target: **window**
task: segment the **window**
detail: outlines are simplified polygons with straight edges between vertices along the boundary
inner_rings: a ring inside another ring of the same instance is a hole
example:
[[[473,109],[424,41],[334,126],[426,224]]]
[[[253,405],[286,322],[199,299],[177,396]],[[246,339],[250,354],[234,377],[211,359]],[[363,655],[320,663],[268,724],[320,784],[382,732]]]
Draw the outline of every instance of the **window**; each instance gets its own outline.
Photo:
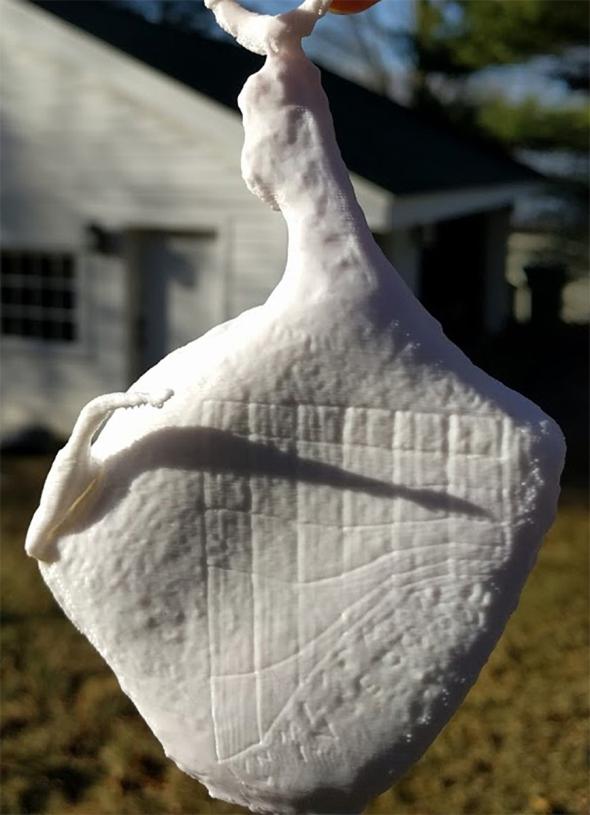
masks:
[[[74,342],[78,335],[76,292],[76,270],[74,256],[66,253],[8,250],[2,250],[0,255],[1,271],[1,335],[44,340],[50,342],[67,343]]]

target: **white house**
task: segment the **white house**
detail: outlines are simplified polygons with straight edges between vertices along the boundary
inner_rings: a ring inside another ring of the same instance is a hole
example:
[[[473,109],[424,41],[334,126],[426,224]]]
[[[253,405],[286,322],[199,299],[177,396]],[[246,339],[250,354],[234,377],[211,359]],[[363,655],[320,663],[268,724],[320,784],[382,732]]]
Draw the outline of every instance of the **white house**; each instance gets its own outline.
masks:
[[[284,222],[247,191],[239,173],[242,127],[234,102],[244,79],[260,65],[258,58],[224,41],[201,39],[197,33],[157,26],[132,13],[95,0],[65,1],[0,0],[1,81],[2,85],[1,184],[3,436],[40,425],[65,436],[82,405],[97,393],[125,389],[135,377],[168,351],[195,338],[215,324],[263,301],[281,276],[286,251]],[[326,71],[323,80],[332,106],[340,144],[370,226],[400,272],[451,333],[499,330],[509,309],[504,267],[509,212],[514,199],[539,183],[537,176],[517,163]]]

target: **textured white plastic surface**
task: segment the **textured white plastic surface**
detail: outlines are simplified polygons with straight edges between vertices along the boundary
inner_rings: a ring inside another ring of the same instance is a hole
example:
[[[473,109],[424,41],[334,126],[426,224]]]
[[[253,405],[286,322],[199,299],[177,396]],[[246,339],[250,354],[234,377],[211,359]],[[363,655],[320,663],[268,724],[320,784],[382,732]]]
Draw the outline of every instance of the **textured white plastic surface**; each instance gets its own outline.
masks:
[[[217,796],[263,812],[360,812],[370,797],[385,789],[421,755],[462,700],[504,628],[554,514],[565,445],[558,427],[535,406],[474,367],[416,301],[372,240],[336,146],[330,115],[317,72],[300,50],[301,27],[281,25],[281,46],[270,47],[258,28],[248,36],[270,54],[263,68],[248,80],[239,99],[245,126],[243,173],[249,188],[283,212],[289,227],[289,255],[284,278],[267,302],[169,355],[139,380],[130,393],[102,396],[84,409],[69,442],[56,459],[27,538],[27,551],[40,559],[41,573],[70,618],[100,651],[170,757]],[[453,269],[440,269],[452,285]]]

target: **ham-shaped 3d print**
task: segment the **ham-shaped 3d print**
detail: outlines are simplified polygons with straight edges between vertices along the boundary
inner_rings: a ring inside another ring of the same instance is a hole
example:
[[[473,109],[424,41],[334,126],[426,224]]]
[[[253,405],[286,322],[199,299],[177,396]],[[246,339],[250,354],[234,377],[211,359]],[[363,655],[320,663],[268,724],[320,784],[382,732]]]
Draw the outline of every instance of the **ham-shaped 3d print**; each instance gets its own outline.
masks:
[[[102,654],[172,760],[217,796],[261,812],[360,812],[371,798],[391,785],[428,747],[465,696],[502,632],[554,515],[564,451],[560,429],[537,407],[477,369],[443,334],[438,323],[421,307],[373,241],[340,156],[318,71],[306,58],[299,43],[326,9],[330,0],[306,0],[300,8],[276,18],[250,13],[231,0],[207,0],[221,24],[249,49],[268,55],[263,68],[248,79],[239,100],[244,120],[243,174],[249,189],[283,213],[289,229],[288,261],[283,279],[266,302],[168,355],[125,393],[99,397],[83,409],[69,442],[56,458],[27,537],[27,552],[39,559],[42,575],[71,620]],[[440,269],[453,286],[453,269]]]

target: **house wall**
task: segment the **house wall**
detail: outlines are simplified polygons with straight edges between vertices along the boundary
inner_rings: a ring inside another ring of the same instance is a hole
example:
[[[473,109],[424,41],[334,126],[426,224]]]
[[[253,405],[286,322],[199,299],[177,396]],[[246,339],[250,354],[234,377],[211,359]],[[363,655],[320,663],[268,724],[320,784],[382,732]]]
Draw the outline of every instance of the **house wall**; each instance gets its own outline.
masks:
[[[485,277],[484,322],[487,333],[495,334],[502,330],[510,320],[512,308],[512,290],[507,278],[507,265],[508,243],[510,227],[511,207],[504,207],[488,213],[486,217]]]
[[[46,427],[63,436],[68,435],[82,405],[98,393],[119,390],[126,385],[125,357],[121,352],[126,339],[126,322],[120,318],[121,304],[125,298],[125,279],[121,262],[116,259],[107,260],[90,255],[77,255],[76,271],[81,286],[85,291],[80,339],[74,343],[53,343],[18,337],[3,337],[0,349],[0,358],[2,374],[2,390],[0,428],[4,437],[27,427]],[[60,251],[76,250],[77,246],[62,244],[58,247]],[[52,247],[48,237],[42,241],[44,250]]]

